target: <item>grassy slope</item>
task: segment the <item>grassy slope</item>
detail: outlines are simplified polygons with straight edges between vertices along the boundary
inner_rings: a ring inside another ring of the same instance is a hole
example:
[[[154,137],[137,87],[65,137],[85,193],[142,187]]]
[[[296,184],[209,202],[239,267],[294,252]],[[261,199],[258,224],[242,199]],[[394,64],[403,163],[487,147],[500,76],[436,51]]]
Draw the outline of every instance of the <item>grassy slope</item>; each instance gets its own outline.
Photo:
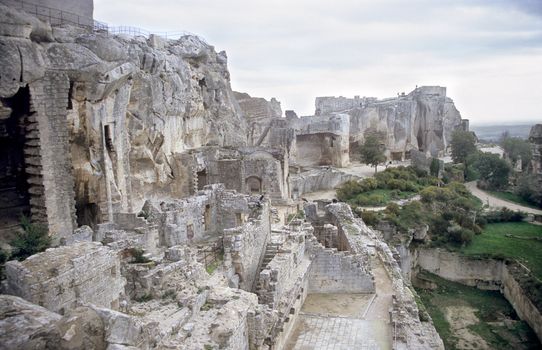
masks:
[[[462,253],[469,256],[483,256],[488,255],[503,258],[509,258],[516,259],[523,263],[532,271],[534,275],[542,280],[542,226],[521,222],[514,223],[503,223],[487,224],[482,234],[475,236],[472,242],[461,250]],[[538,236],[541,240],[523,239],[517,237],[530,238]],[[506,237],[506,233],[516,237]]]
[[[361,193],[357,196],[368,198],[373,195],[381,196],[382,200],[381,202],[370,202],[365,205],[369,207],[372,206],[378,207],[387,205],[391,200],[406,199],[415,196],[416,192],[400,191],[399,192],[396,198],[392,198],[392,194],[393,190],[387,189],[377,189]],[[355,198],[352,200],[348,202],[355,205],[361,205],[356,203]]]
[[[419,295],[431,317],[437,330],[444,342],[446,349],[455,349],[457,341],[445,316],[446,308],[452,306],[468,306],[478,310],[474,312],[481,322],[468,328],[479,335],[494,349],[511,349],[510,340],[518,341],[525,345],[524,349],[535,349],[539,345],[536,336],[524,322],[516,322],[512,329],[508,329],[500,324],[491,322],[502,320],[504,314],[505,318],[518,319],[512,307],[498,291],[485,291],[448,281],[431,274],[424,273],[425,277],[437,283],[439,287],[435,290],[416,289]]]

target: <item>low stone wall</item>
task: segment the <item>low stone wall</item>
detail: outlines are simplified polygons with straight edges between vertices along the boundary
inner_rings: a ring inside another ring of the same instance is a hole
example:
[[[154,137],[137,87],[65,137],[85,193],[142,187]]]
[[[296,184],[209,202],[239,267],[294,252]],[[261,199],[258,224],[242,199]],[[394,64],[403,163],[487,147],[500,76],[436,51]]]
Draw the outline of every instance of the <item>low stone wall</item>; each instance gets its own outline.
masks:
[[[305,255],[305,239],[303,235],[295,235],[281,247],[279,251],[275,256],[263,269],[259,275],[259,286],[258,290],[259,302],[268,305],[274,309],[280,308],[280,304],[290,304],[289,298],[298,285],[302,280],[306,280],[310,262]]]
[[[491,259],[475,259],[466,257],[441,249],[419,249],[415,255],[413,263],[420,268],[448,280],[483,289],[500,290],[500,282],[502,279],[503,269],[505,265],[502,261]]]
[[[475,259],[439,249],[419,249],[416,254],[413,264],[414,268],[420,268],[448,280],[483,289],[500,290],[513,307],[522,320],[526,321],[535,332],[542,342],[542,314],[527,296],[518,282],[514,277],[513,269],[522,269],[522,268],[505,264],[503,261],[492,259]],[[526,270],[515,273],[529,274],[530,272]]]
[[[379,258],[391,279],[393,291],[392,304],[390,312],[390,320],[393,326],[394,349],[398,350],[421,349],[444,349],[444,345],[431,320],[430,321],[422,322],[419,317],[419,310],[415,301],[413,292],[404,279],[400,268],[392,252],[387,244],[381,241],[375,241],[375,248]],[[366,227],[366,231],[368,235],[374,237],[374,232],[370,229]]]
[[[259,281],[257,292],[260,306],[264,308],[257,317],[254,317],[252,327],[256,334],[255,338],[260,337],[259,344],[263,345],[263,340],[270,349],[283,349],[288,338],[293,328],[308,292],[309,274],[311,262],[306,253],[306,246],[305,237],[312,235],[312,226],[307,223],[303,224],[299,221],[289,226],[289,232],[287,241],[283,243],[274,257],[260,272]],[[261,339],[262,335],[266,339]]]
[[[502,276],[502,284],[503,286],[502,291],[507,300],[510,302],[521,319],[525,320],[535,332],[540,340],[542,341],[542,316],[540,312],[527,296],[523,289],[514,277],[510,271],[514,267],[504,266]]]
[[[63,314],[66,310],[70,310],[83,303],[90,303],[97,306],[115,309],[119,307],[119,299],[124,292],[125,280],[121,275],[120,266],[120,260],[116,252],[98,243],[85,242],[63,247],[48,249],[42,253],[36,254],[21,262],[17,261],[10,261],[6,263],[5,270],[7,281],[6,293],[18,296],[44,307],[54,312]]]

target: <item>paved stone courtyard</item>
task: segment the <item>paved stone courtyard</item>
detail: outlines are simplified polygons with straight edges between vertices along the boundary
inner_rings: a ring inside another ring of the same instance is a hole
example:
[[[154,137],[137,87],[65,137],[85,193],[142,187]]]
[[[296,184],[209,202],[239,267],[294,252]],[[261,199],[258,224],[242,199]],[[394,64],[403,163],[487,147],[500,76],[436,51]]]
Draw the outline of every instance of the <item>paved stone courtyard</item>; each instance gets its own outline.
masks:
[[[297,326],[285,349],[292,350],[378,350],[391,349],[391,339],[389,326],[383,321],[372,321],[343,317],[325,317],[301,313],[299,317]]]

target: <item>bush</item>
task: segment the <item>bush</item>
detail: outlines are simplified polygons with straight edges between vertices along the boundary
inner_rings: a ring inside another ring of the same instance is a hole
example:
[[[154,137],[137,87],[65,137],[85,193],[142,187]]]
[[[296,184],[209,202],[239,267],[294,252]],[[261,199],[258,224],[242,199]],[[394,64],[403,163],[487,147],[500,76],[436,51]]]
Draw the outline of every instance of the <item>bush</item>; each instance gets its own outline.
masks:
[[[141,263],[146,263],[151,262],[151,260],[144,256],[144,250],[140,248],[130,248],[128,251],[130,255],[131,255],[133,259],[130,263],[136,264]]]
[[[363,210],[361,213],[361,217],[365,224],[369,226],[374,226],[378,224],[379,218],[378,213],[377,213],[373,211]]]
[[[24,231],[16,233],[15,238],[9,243],[13,247],[12,258],[19,260],[23,260],[32,255],[43,251],[50,247],[51,241],[51,237],[49,236],[47,227],[40,224],[31,223],[29,218],[25,216],[22,216],[20,225]]]
[[[517,188],[515,189],[515,193],[525,200],[538,206],[542,208],[542,188],[539,186],[535,175],[525,174],[518,178]]]
[[[480,223],[480,220],[485,221],[484,224],[487,223],[511,222],[517,222],[521,221],[525,218],[526,214],[522,212],[518,211],[513,211],[507,208],[503,207],[502,209],[498,210],[494,210],[485,212],[481,217],[479,221]]]
[[[340,186],[337,190],[337,198],[341,201],[346,202],[354,197],[361,192],[363,192],[362,187],[358,181],[351,180],[346,182]]]
[[[448,232],[450,237],[449,241],[461,244],[465,244],[471,242],[474,236],[474,232],[472,230],[464,228],[456,224],[454,224],[448,228]]]

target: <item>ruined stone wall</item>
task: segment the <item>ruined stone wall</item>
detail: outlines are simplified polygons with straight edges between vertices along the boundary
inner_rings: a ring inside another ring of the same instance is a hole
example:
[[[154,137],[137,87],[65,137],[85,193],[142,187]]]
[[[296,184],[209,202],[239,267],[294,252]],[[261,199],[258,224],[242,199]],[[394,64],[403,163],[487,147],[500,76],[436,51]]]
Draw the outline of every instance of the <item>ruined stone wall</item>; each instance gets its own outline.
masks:
[[[462,119],[452,100],[446,96],[446,88],[437,86],[425,86],[417,88],[409,94],[387,99],[379,100],[372,98],[359,98],[349,99],[342,97],[335,98],[331,97],[317,98],[316,103],[317,113],[323,114],[337,112],[348,113],[350,117],[350,139],[352,151],[357,148],[353,146],[363,143],[365,132],[382,131],[386,136],[385,141],[388,157],[393,153],[400,154],[403,158],[412,148],[434,156],[444,153],[448,149],[452,131],[462,128]]]
[[[338,167],[346,167],[349,163],[349,139],[350,117],[346,114],[333,114],[335,115],[305,117],[294,119],[290,119],[291,126],[296,130],[296,156],[295,161],[297,165],[306,166],[331,165]]]
[[[502,272],[502,285],[503,287],[502,292],[505,297],[510,303],[521,319],[526,321],[536,334],[539,340],[542,342],[542,312],[533,303],[529,298],[522,287],[514,277],[514,274],[520,273],[521,274],[530,273],[518,266],[514,267],[504,265]],[[510,270],[516,269],[518,270],[514,273]]]
[[[54,312],[62,313],[83,303],[89,303],[99,306],[115,309],[119,307],[119,299],[124,293],[125,280],[121,275],[119,258],[116,252],[98,243],[78,243],[73,245],[56,248],[34,255],[22,262],[12,261],[6,263],[5,271],[7,279],[7,294],[15,295],[42,306]]]
[[[319,243],[315,237],[312,237],[307,240],[307,249],[313,257],[309,277],[308,293],[369,293],[374,292],[374,284],[372,275],[367,274],[363,266],[363,260],[351,253],[343,251],[338,251],[334,248],[326,248]]]
[[[93,0],[74,0],[70,1],[56,0],[25,0],[23,5],[21,1],[13,0],[2,0],[0,2],[10,6],[27,9],[33,13],[37,12],[39,18],[45,21],[49,21],[53,24],[62,23],[62,20],[72,23],[93,26]]]
[[[419,311],[414,297],[413,290],[409,287],[409,283],[402,277],[401,269],[388,245],[382,241],[378,240],[375,245],[376,251],[392,282],[393,293],[392,300],[392,307],[390,311],[390,319],[393,328],[394,348],[399,350],[420,349],[444,349],[444,345],[442,340],[436,330],[431,319],[421,322],[419,315]],[[369,236],[375,237],[375,233],[367,227],[364,229]]]
[[[247,222],[237,227],[224,230],[224,249],[225,261],[231,262],[232,268],[237,276],[239,288],[248,291],[252,291],[255,285],[259,269],[265,250],[266,246],[270,239],[271,231],[269,216],[269,203],[263,203],[259,217],[251,219]]]
[[[305,253],[305,236],[297,234],[292,236],[280,247],[278,252],[273,258],[262,270],[259,275],[259,284],[257,292],[260,303],[269,305],[273,309],[278,309],[293,302],[291,299],[297,297],[297,294],[304,283],[300,282],[308,280],[308,270],[311,263]]]
[[[44,204],[46,208],[47,221],[50,233],[59,240],[64,239],[73,232],[75,225],[75,217],[74,184],[71,157],[69,150],[69,137],[66,119],[66,111],[68,104],[67,96],[69,89],[69,81],[66,74],[48,71],[42,79],[29,85],[33,108],[36,112],[35,118],[39,129],[39,135],[41,170]]]
[[[245,93],[234,92],[234,95],[243,113],[248,120],[248,144],[257,146],[264,145],[273,145],[270,141],[269,136],[273,122],[282,116],[281,104],[274,98],[269,101],[263,98],[253,97]]]

